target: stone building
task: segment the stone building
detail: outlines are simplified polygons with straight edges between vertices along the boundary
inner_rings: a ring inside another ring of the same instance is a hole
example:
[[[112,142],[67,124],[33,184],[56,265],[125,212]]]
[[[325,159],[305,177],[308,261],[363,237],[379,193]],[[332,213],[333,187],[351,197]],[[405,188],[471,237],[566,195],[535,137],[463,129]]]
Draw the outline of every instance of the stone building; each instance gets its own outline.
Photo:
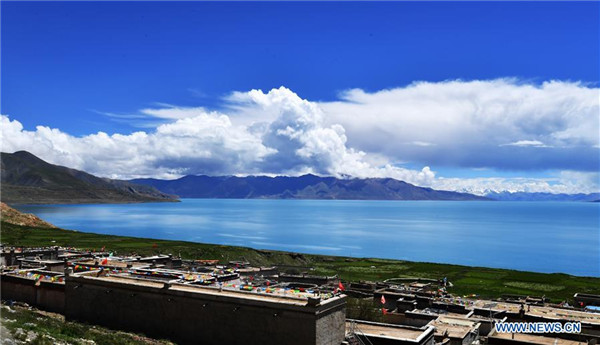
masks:
[[[176,283],[167,283],[130,277],[112,276],[106,277],[72,276],[66,278],[65,315],[67,319],[103,325],[110,328],[141,332],[153,337],[172,339],[181,344],[297,344],[338,345],[343,341],[346,303],[345,296],[339,295],[324,299],[317,297],[302,298],[245,291],[225,290],[212,286],[198,286]]]

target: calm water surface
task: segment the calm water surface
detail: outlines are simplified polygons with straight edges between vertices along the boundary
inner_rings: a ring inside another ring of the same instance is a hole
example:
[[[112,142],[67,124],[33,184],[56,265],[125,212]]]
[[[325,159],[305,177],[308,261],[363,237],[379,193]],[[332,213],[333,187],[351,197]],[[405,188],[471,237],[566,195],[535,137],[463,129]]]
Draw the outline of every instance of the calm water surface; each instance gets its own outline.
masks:
[[[183,199],[181,203],[158,203],[115,205],[58,205],[17,206],[19,210],[35,214],[59,227],[97,233],[247,246],[257,248],[360,257],[376,257],[503,268],[543,272],[563,272],[577,275],[600,276],[600,203],[556,202],[469,202],[413,201],[250,200],[214,199]]]

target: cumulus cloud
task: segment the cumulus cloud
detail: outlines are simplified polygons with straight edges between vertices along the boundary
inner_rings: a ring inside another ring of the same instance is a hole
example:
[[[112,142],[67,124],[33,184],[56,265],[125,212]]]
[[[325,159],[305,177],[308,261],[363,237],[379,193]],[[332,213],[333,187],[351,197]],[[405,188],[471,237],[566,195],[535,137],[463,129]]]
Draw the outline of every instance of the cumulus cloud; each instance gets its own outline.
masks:
[[[81,137],[75,137],[48,127],[38,126],[35,131],[24,130],[20,122],[10,119],[6,116],[1,116],[2,134],[2,152],[26,150],[52,163],[84,170],[102,176],[121,178],[144,177],[178,177],[184,174],[231,174],[241,171],[249,173],[258,172],[262,158],[276,151],[263,145],[260,139],[250,134],[242,127],[234,126],[225,114],[203,112],[193,117],[180,119],[171,123],[160,125],[152,132],[139,131],[128,135],[116,134],[111,135],[101,132]]]
[[[341,177],[392,177],[423,186],[483,194],[487,191],[524,191],[589,192],[598,190],[597,175],[588,172],[598,165],[598,90],[577,83],[551,82],[536,86],[503,79],[489,81],[417,83],[401,88],[370,93],[360,90],[348,90],[335,102],[312,102],[283,87],[265,92],[258,90],[235,92],[226,97],[221,111],[212,111],[202,107],[184,107],[162,104],[133,113],[130,118],[137,121],[140,116],[161,120],[153,129],[126,135],[99,133],[76,137],[54,128],[39,126],[34,130],[25,130],[19,121],[2,115],[2,152],[27,150],[50,162],[83,170],[102,176],[122,178],[145,177],[173,178],[188,174],[228,175],[267,174],[298,175],[308,173]],[[495,169],[514,168],[564,171],[563,175],[549,179],[490,178],[472,179],[454,179],[437,176],[430,166],[485,167]],[[423,167],[418,169],[402,168],[406,162]],[[508,162],[509,155],[519,163]]]
[[[600,102],[598,89],[575,82],[551,81],[537,85],[510,79],[475,81],[418,82],[404,87],[372,92],[355,89],[342,92],[340,101],[319,103],[327,116],[327,123],[337,123],[345,128],[349,146],[368,152],[382,153],[391,158],[438,166],[456,166],[468,168],[487,168],[520,170],[569,169],[597,171],[600,163],[598,151]],[[432,143],[415,148],[414,143]]]

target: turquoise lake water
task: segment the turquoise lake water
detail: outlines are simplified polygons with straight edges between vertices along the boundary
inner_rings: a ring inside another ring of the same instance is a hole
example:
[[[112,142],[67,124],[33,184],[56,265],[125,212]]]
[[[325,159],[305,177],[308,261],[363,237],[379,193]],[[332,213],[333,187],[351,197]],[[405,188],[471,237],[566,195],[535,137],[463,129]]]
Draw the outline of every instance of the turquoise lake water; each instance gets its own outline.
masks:
[[[35,214],[59,227],[96,233],[246,246],[257,248],[360,257],[373,257],[503,268],[542,272],[558,272],[600,277],[600,204],[579,202],[459,202],[437,201],[380,201],[183,199],[181,203],[157,203],[105,205],[55,205],[17,206],[19,210]]]

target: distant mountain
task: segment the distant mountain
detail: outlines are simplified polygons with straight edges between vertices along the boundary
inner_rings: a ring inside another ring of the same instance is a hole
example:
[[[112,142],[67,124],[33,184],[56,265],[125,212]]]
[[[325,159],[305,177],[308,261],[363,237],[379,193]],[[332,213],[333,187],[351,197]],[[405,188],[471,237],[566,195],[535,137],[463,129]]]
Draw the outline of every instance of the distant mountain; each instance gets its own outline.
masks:
[[[280,176],[276,177],[258,176],[239,177],[229,176],[212,177],[208,176],[187,176],[174,180],[144,179],[135,179],[130,182],[152,186],[165,193],[174,194],[184,198],[234,198],[297,199],[346,199],[369,200],[490,200],[486,198],[464,193],[434,190],[430,188],[418,187],[408,183],[390,178],[342,179],[331,177],[321,177],[309,174],[298,177],[292,177]]]
[[[509,192],[494,192],[486,194],[488,198],[501,201],[594,201],[600,199],[600,193],[584,194],[561,194],[543,193]]]
[[[30,153],[25,151],[21,151],[10,154],[1,152],[1,197],[3,202],[10,203],[113,203],[163,201],[177,201],[175,196],[165,194],[152,187],[132,183],[125,181],[100,178],[85,172],[61,166],[49,164]]]

